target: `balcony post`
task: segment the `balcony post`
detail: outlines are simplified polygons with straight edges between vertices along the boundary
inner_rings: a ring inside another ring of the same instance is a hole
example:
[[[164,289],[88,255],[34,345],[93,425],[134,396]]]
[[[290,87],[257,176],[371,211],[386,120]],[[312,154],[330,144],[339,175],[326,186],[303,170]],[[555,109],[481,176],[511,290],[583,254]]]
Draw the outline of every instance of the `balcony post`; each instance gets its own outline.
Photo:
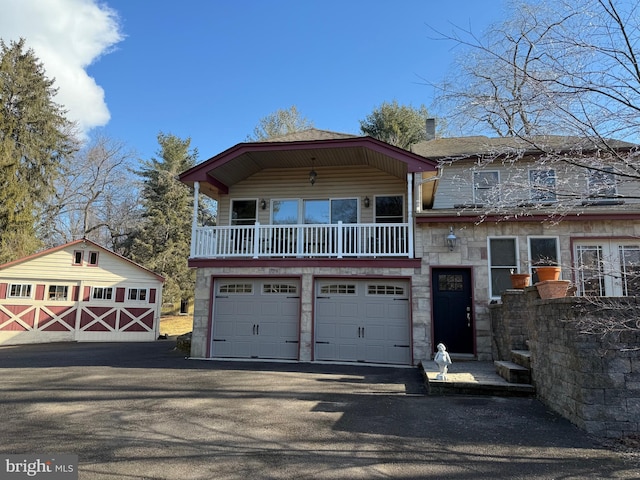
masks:
[[[413,173],[407,173],[407,185],[408,191],[407,195],[408,219],[408,254],[409,258],[414,258],[414,216],[413,207],[414,203],[413,196]]]
[[[342,221],[338,221],[337,243],[336,248],[337,254],[337,258],[341,259],[343,256],[343,223]]]
[[[260,231],[260,223],[256,220],[254,227],[253,248],[253,259],[258,259],[260,239],[259,237]]]
[[[198,221],[199,199],[199,182],[195,180],[194,185],[194,195],[193,206],[192,227],[191,244],[190,253],[190,257],[193,258],[196,256],[196,240]]]

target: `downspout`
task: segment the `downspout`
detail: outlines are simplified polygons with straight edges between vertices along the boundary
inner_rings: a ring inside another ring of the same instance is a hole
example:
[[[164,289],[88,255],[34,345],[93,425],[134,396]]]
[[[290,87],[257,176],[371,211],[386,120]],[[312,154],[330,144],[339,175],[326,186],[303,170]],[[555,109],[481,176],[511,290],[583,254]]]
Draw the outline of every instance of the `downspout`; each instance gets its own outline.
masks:
[[[199,182],[195,180],[194,185],[194,197],[193,206],[192,229],[191,243],[190,254],[190,258],[195,258],[196,254],[196,234],[198,221],[199,199]]]
[[[409,258],[415,258],[414,249],[414,213],[413,206],[414,202],[413,195],[413,173],[407,173],[407,187],[408,191],[407,195],[408,217],[408,242]]]

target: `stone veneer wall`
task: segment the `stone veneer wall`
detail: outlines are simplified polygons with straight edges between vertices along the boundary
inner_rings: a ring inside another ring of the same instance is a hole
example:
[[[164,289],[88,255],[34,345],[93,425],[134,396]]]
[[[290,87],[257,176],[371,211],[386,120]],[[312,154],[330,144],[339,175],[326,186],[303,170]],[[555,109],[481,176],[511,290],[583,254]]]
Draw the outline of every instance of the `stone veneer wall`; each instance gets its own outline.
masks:
[[[191,352],[193,358],[205,358],[207,350],[207,332],[210,312],[212,280],[212,276],[227,276],[240,277],[244,276],[287,277],[296,276],[301,278],[301,290],[300,361],[307,362],[312,360],[312,352],[313,324],[312,313],[314,297],[313,290],[313,276],[328,277],[332,276],[345,277],[400,277],[411,278],[413,361],[416,365],[422,360],[431,358],[432,347],[431,342],[431,318],[427,307],[429,287],[427,282],[428,276],[420,274],[419,269],[409,268],[367,268],[345,267],[325,268],[300,266],[296,267],[218,268],[198,268],[196,276],[195,303]]]
[[[498,349],[504,349],[504,340],[508,335],[504,332],[510,332],[512,338],[527,337],[532,361],[532,376],[538,398],[551,408],[591,434],[609,437],[619,437],[640,433],[640,356],[635,348],[640,347],[640,331],[626,331],[614,341],[599,336],[580,333],[575,322],[577,317],[592,316],[595,322],[603,314],[585,298],[574,297],[546,300],[539,299],[535,287],[530,287],[521,292],[507,292],[503,297],[503,304],[491,307],[493,329],[502,336]],[[518,317],[517,326],[509,322]],[[629,299],[608,300],[629,302]],[[640,311],[640,302],[635,305]],[[516,332],[521,326],[522,332]]]

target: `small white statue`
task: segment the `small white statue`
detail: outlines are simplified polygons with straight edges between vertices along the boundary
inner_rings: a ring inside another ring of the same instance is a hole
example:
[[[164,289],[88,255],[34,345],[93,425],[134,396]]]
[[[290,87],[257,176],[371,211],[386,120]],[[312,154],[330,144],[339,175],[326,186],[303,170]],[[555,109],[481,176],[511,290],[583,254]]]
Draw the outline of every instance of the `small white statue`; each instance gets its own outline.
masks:
[[[438,351],[435,355],[434,360],[439,368],[439,372],[435,379],[439,380],[446,381],[447,378],[448,366],[453,364],[444,344],[440,343],[436,346]]]

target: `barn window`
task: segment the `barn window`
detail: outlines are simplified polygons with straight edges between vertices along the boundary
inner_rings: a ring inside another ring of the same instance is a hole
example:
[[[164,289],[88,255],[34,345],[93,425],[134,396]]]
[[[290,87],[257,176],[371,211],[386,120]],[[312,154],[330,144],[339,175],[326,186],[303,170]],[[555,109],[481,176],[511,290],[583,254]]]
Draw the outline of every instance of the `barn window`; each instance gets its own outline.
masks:
[[[221,285],[219,289],[219,293],[236,294],[253,293],[253,285],[250,283],[235,283],[233,284],[227,284]]]
[[[380,284],[369,284],[367,287],[367,295],[404,295],[404,288],[400,286]]]
[[[97,266],[98,264],[98,259],[99,255],[97,251],[90,251],[89,254],[88,265],[93,266]]]
[[[128,294],[128,300],[135,301],[146,301],[147,297],[147,289],[143,288],[130,288]]]
[[[355,284],[350,284],[341,283],[337,284],[333,284],[325,285],[321,286],[320,291],[321,294],[335,294],[354,295],[356,292],[356,288]]]
[[[83,251],[79,250],[75,250],[73,254],[73,265],[82,265],[83,259]]]
[[[9,298],[31,298],[31,294],[32,284],[11,284],[9,290]]]
[[[68,297],[68,286],[60,285],[50,285],[48,292],[48,299],[56,301],[66,301]]]
[[[113,297],[113,287],[93,287],[92,298],[98,300],[111,300]]]
[[[297,294],[297,289],[296,285],[287,284],[271,283],[265,283],[263,286],[263,294]]]

